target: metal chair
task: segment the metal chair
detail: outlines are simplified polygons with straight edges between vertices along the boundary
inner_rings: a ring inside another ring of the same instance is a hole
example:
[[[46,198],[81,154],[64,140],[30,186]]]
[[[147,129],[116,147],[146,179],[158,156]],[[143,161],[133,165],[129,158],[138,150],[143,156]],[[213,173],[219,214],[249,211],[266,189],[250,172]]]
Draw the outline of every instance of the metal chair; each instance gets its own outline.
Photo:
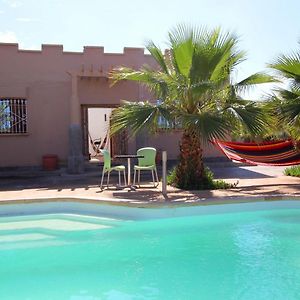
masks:
[[[156,187],[159,183],[159,181],[157,171],[155,157],[156,159],[156,149],[151,147],[144,147],[146,148],[142,148],[137,151],[137,155],[143,156],[142,158],[138,158],[138,165],[134,165],[134,176],[133,185],[135,185],[136,179],[136,172],[138,172],[138,181],[140,187],[140,171],[147,171],[147,170],[151,171],[154,187]],[[156,181],[154,177],[154,173],[155,173],[156,179]]]
[[[112,168],[111,163],[111,158],[110,154],[108,150],[104,150],[100,149],[100,151],[104,158],[104,163],[101,180],[100,189],[102,189],[103,183],[103,181],[105,173],[107,173],[107,188],[109,184],[110,172],[113,171],[117,171],[119,176],[119,186],[121,186],[121,174],[120,174],[123,170],[124,178],[124,182],[126,187],[126,178],[125,169],[126,169],[124,165],[113,166]]]

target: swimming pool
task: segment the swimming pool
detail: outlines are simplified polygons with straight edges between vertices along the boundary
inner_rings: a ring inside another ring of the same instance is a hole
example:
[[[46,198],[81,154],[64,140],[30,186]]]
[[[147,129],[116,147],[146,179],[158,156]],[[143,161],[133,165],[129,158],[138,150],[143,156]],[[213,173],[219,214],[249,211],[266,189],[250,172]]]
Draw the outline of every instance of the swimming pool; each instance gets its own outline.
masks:
[[[300,203],[296,201],[279,201],[281,202],[219,205],[215,207],[192,207],[157,209],[121,208],[105,206],[100,207],[98,212],[86,204],[80,208],[89,214],[79,215],[69,210],[77,204],[66,204],[64,210],[60,203],[50,204],[53,213],[44,215],[44,208],[39,205],[32,205],[31,210],[35,214],[20,216],[16,210],[1,208],[0,229],[0,299],[44,299],[84,299],[88,300],[105,299],[254,299],[300,299]]]

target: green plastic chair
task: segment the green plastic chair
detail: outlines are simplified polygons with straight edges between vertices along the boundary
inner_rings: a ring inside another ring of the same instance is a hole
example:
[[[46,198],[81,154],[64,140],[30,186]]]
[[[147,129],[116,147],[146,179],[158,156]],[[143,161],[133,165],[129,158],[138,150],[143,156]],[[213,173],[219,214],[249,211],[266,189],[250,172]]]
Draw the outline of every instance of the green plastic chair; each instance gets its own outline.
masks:
[[[144,147],[146,148],[142,148],[137,151],[137,155],[143,156],[143,158],[138,158],[138,165],[134,165],[134,176],[133,185],[135,185],[136,179],[136,172],[138,172],[138,183],[140,187],[140,172],[143,171],[148,171],[148,170],[152,172],[152,176],[154,187],[156,187],[159,183],[159,181],[157,171],[155,157],[156,159],[156,149],[151,147]],[[154,176],[154,172],[156,176],[156,182]]]
[[[124,182],[126,187],[126,178],[125,169],[126,169],[124,165],[113,166],[112,168],[111,163],[111,158],[110,154],[108,150],[103,150],[101,149],[100,151],[103,156],[104,160],[104,164],[102,174],[100,189],[102,189],[103,183],[103,181],[105,173],[107,173],[107,188],[109,185],[110,172],[115,171],[117,171],[119,176],[119,186],[121,186],[121,176],[120,174],[123,170],[124,178]]]

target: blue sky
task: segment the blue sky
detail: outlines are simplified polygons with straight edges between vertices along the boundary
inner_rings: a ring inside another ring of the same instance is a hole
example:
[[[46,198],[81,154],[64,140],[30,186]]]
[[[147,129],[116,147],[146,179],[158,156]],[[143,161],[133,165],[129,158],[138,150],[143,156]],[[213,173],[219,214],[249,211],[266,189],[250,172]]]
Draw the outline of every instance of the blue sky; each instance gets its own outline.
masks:
[[[140,0],[38,0],[0,0],[0,42],[18,42],[21,48],[28,49],[40,49],[42,43],[47,44],[63,44],[66,51],[82,51],[84,45],[97,45],[105,47],[105,52],[122,52],[123,46],[136,47],[142,47],[148,39],[153,40],[164,49],[167,32],[178,23],[187,23],[193,25],[212,27],[220,26],[225,30],[234,31],[240,38],[240,48],[247,51],[248,60],[240,66],[236,75],[237,79],[241,79],[255,72],[265,70],[267,62],[271,62],[281,53],[288,53],[299,49],[300,33],[300,1],[294,0],[254,0],[250,1],[234,0],[154,0],[150,1]],[[258,95],[257,90],[254,95]]]

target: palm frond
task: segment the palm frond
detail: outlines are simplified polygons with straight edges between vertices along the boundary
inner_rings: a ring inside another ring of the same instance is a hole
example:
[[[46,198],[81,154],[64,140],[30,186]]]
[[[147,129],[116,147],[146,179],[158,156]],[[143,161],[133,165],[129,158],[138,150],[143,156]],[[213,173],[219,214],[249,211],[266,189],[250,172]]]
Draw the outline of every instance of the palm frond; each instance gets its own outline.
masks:
[[[279,76],[288,84],[288,88],[278,88],[274,90],[275,95],[270,96],[268,107],[273,108],[273,114],[277,119],[281,127],[290,134],[298,139],[300,136],[300,67],[300,52],[293,52],[293,53],[289,55],[280,55],[273,63],[269,64],[269,67],[276,71]]]
[[[253,88],[259,84],[272,83],[277,82],[279,81],[272,76],[265,73],[259,72],[249,76],[241,81],[235,84],[234,86],[237,92],[242,93],[252,88]]]
[[[190,71],[194,49],[193,42],[193,30],[189,29],[184,26],[180,26],[169,33],[169,38],[173,64],[179,74],[181,74],[187,78]]]
[[[143,128],[147,128],[151,131],[155,131],[158,127],[158,121],[160,116],[167,120],[170,124],[174,122],[174,118],[169,110],[163,104],[157,105],[152,104],[148,102],[130,102],[124,101],[122,106],[114,110],[111,117],[111,133],[112,135],[122,130],[126,129],[130,129],[130,133],[134,135]]]
[[[299,123],[300,117],[300,94],[298,91],[290,90],[292,91],[282,89],[278,93],[279,100],[277,102],[279,105],[278,116],[280,121],[286,123],[290,126],[295,126]]]
[[[237,40],[235,36],[229,33],[224,34],[218,29],[210,31],[208,31],[205,38],[200,40],[195,43],[195,53],[193,57],[193,64],[190,75],[193,83],[200,80],[229,81],[230,73],[234,67],[244,59],[244,52],[236,50]]]
[[[150,92],[154,93],[155,96],[160,99],[164,99],[168,93],[168,84],[166,81],[168,78],[166,74],[160,71],[154,70],[147,66],[143,66],[140,70],[137,71],[130,68],[122,67],[115,69],[111,72],[110,77],[113,81],[112,86],[121,80],[125,80],[134,81],[140,83],[148,88]]]
[[[184,128],[185,128],[195,133],[200,136],[203,142],[206,143],[211,140],[221,138],[225,138],[228,131],[228,125],[224,119],[220,114],[205,112],[201,113],[195,114],[187,114],[181,115],[180,120]]]
[[[298,80],[300,79],[300,53],[295,52],[290,55],[282,55],[278,57],[276,61],[268,65],[271,68],[278,71],[282,76]]]
[[[227,115],[227,119],[229,120],[232,125],[232,130],[234,127],[238,127],[242,128],[254,136],[262,135],[265,131],[268,126],[268,119],[266,115],[264,110],[260,107],[258,107],[256,103],[246,101],[244,105],[238,104],[233,104],[229,106],[224,110],[224,114]]]
[[[169,70],[165,60],[164,55],[161,49],[155,45],[153,41],[148,41],[146,45],[146,47],[147,49],[158,64],[164,73],[169,74],[170,70]]]
[[[238,93],[260,83],[274,82],[273,78],[267,74],[258,73],[250,76],[237,84],[231,82],[232,73],[238,64],[245,60],[245,53],[237,48],[238,38],[232,33],[222,32],[220,28],[209,30],[204,27],[192,27],[185,25],[179,25],[169,33],[169,49],[165,53],[151,41],[146,45],[158,66],[157,70],[144,66],[138,70],[133,70],[129,68],[121,68],[113,72],[111,77],[114,81],[125,80],[135,81],[145,85],[156,98],[163,100],[163,105],[159,106],[148,103],[127,103],[122,107],[116,110],[112,119],[113,132],[125,127],[131,128],[134,133],[145,126],[154,131],[159,116],[164,116],[172,122],[172,118],[176,117],[187,128],[192,128],[205,138],[219,137],[231,131],[232,126],[241,127],[253,134],[260,134],[266,124],[265,115],[258,106],[249,101],[244,101]]]
[[[113,80],[112,82],[112,86],[116,84],[118,81],[125,80],[135,81],[143,83],[148,83],[149,79],[149,73],[144,71],[145,70],[140,70],[138,71],[131,68],[125,67],[119,67],[112,70],[109,75],[109,78]]]

